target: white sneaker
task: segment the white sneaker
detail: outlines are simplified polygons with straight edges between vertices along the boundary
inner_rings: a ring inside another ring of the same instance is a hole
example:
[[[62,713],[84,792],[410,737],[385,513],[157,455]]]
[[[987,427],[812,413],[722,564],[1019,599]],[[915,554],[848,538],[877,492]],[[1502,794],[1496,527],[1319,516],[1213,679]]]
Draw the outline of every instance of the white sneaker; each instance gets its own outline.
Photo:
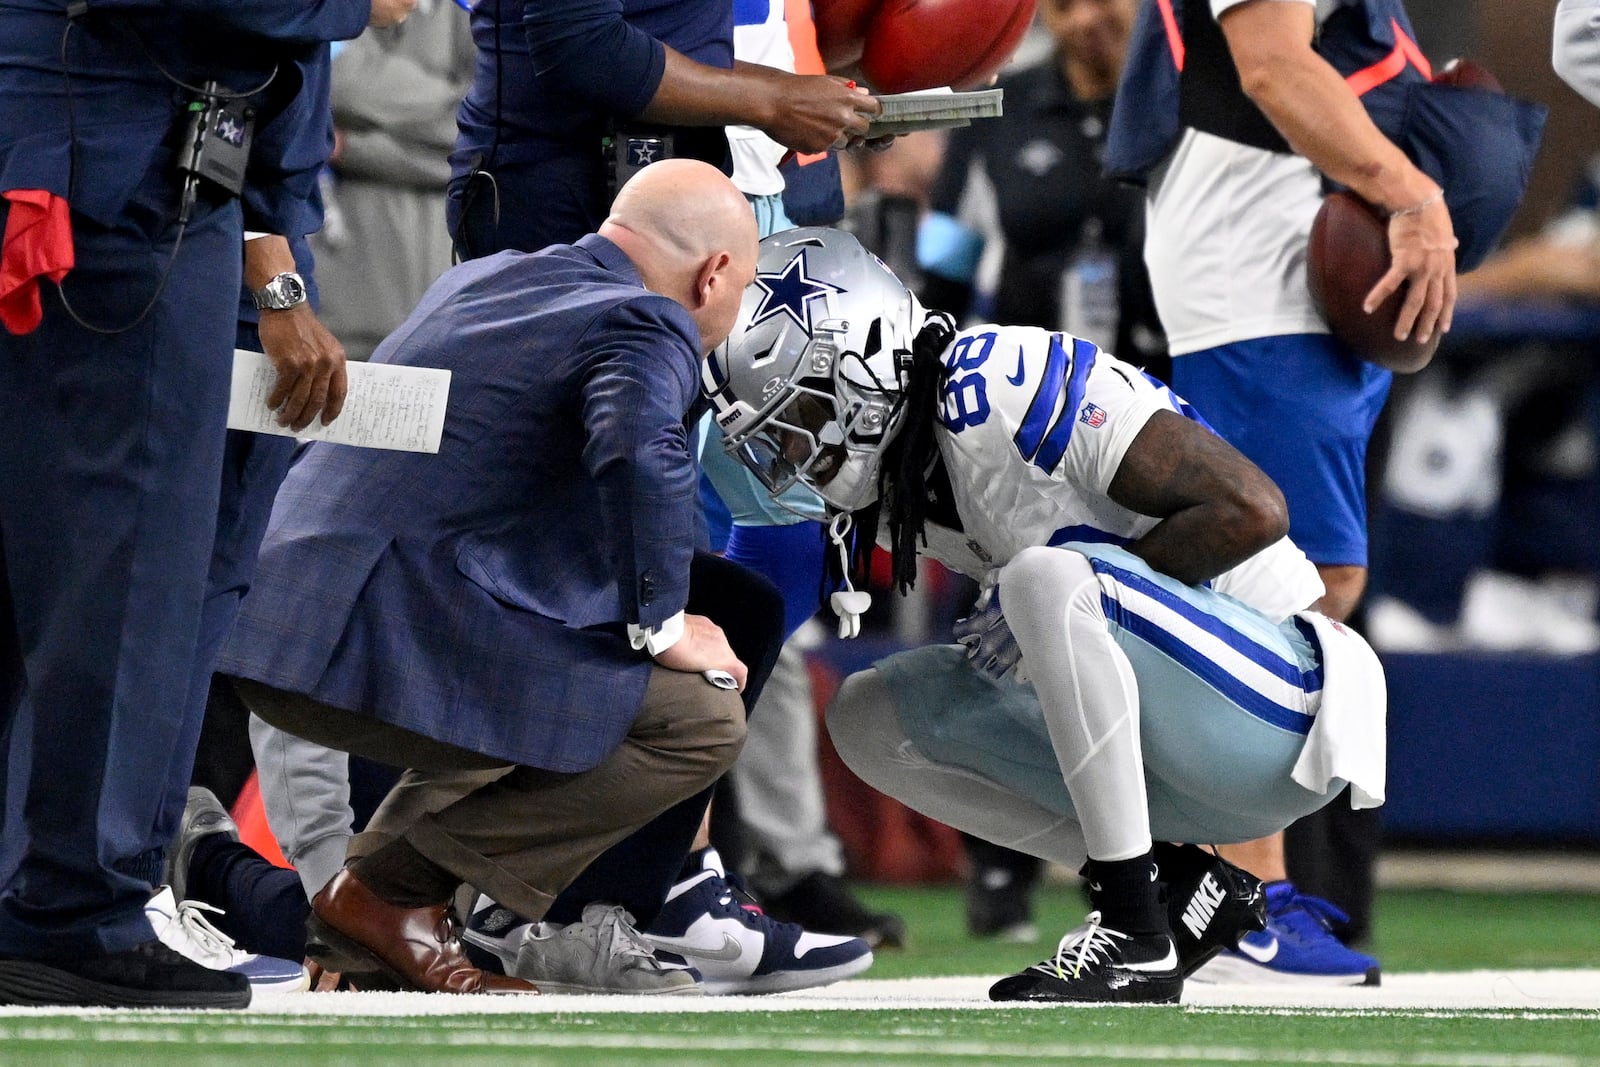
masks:
[[[252,995],[300,992],[309,988],[311,978],[305,967],[297,962],[247,952],[237,948],[232,940],[212,925],[202,912],[222,913],[221,909],[196,901],[176,902],[170,886],[163,886],[144,908],[145,916],[161,943],[192,961],[210,969],[242,975],[249,981]]]

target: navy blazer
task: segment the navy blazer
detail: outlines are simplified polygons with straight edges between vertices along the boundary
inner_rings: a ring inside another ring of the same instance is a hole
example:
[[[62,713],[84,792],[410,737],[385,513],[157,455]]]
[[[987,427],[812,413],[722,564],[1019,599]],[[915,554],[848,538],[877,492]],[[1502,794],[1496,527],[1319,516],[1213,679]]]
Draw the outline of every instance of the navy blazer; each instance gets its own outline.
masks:
[[[311,443],[297,461],[279,493],[252,587],[220,668],[512,762],[562,771],[587,770],[615,749],[637,714],[649,672],[648,656],[631,648],[623,624],[656,625],[685,607],[697,530],[697,468],[688,446],[684,416],[697,397],[698,329],[680,304],[645,290],[634,267],[611,241],[594,235],[532,254],[508,252],[456,266],[434,284],[405,324],[378,348],[373,361],[446,368],[453,372],[444,436],[437,456]]]

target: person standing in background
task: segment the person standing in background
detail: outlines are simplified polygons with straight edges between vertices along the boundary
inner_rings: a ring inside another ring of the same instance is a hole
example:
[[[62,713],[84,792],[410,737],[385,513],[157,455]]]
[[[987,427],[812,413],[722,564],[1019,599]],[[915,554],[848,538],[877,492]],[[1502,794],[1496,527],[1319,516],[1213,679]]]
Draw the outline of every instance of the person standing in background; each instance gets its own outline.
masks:
[[[985,245],[999,238],[1004,247],[991,312],[996,321],[1066,330],[1105,345],[1119,357],[1166,381],[1165,343],[1143,262],[1144,209],[1139,192],[1102,175],[1106,136],[1136,8],[1135,0],[1042,0],[1039,14],[1055,45],[1045,61],[1002,77],[1006,114],[953,131],[917,242],[923,302],[963,318],[984,298],[976,290],[976,273]],[[979,191],[992,197],[997,233],[984,233],[960,220],[962,199]]]
[[[818,756],[817,711],[803,651],[787,642],[751,719],[745,748],[727,778],[738,822],[731,836],[728,812],[714,809],[710,837],[696,845],[718,843],[751,887],[767,914],[779,922],[861,939],[873,948],[903,943],[904,923],[896,914],[870,912],[845,884],[843,847],[828,825]],[[817,611],[822,568],[821,504],[812,493],[796,493],[777,507],[753,475],[724,452],[721,433],[709,417],[702,421],[702,493],[714,531],[713,542],[727,557],[769,577],[785,595],[785,638]],[[733,165],[732,180],[752,203],[761,237],[793,227],[783,199],[788,185],[779,165],[791,153],[756,127],[731,125],[726,131]],[[797,70],[797,58],[783,0],[735,4],[734,49],[736,60],[788,71]],[[799,982],[809,965],[803,957],[792,964]],[[716,969],[717,961],[691,959],[703,972]],[[716,530],[721,514],[727,513],[726,530]],[[726,848],[729,835],[738,847]]]
[[[1600,108],[1600,0],[1560,0],[1555,16],[1552,62],[1556,73],[1576,91],[1591,103]]]
[[[334,133],[333,151],[321,183],[327,205],[325,226],[311,237],[323,324],[337,337],[350,359],[367,360],[378,344],[405,320],[430,284],[450,266],[451,254],[443,194],[449,176],[448,155],[455,136],[455,114],[470,79],[473,53],[467,14],[449,0],[417,0],[416,10],[404,24],[372,28],[340,49],[332,63],[331,104]],[[347,753],[305,741],[250,716],[249,735],[270,825],[301,879],[308,902],[342,867],[353,824]],[[270,508],[270,492],[255,537],[258,545]],[[287,458],[271,483],[273,493],[287,471]],[[231,686],[222,686],[217,696],[233,700]]]
[[[403,25],[371,30],[341,49],[333,63],[332,102],[336,141],[325,191],[329,222],[311,241],[324,296],[323,320],[353,359],[366,360],[380,341],[404,321],[430,283],[450,265],[451,253],[443,194],[449,180],[448,157],[456,135],[455,115],[471,78],[474,53],[468,17],[452,0],[419,0],[415,12]]]
[[[0,568],[0,690],[6,746],[5,847],[0,869],[0,1003],[244,1007],[251,997],[245,977],[199,967],[156,939],[146,911],[181,811],[212,665],[203,628],[209,569],[217,561],[227,402],[244,228],[299,235],[316,228],[315,166],[301,166],[298,137],[272,127],[302,103],[302,63],[395,5],[274,3],[180,14],[137,1],[80,5],[8,0],[0,5],[0,164],[7,222],[0,260],[38,264],[6,299],[0,343]],[[231,110],[254,106],[257,147],[236,155],[228,186],[179,171],[171,133],[204,114],[211,161],[249,144]],[[294,422],[311,406],[312,381],[282,414]]]
[[[1371,308],[1404,283],[1410,286],[1395,334],[1424,340],[1449,329],[1454,302],[1457,239],[1442,190],[1375,124],[1346,75],[1369,70],[1378,94],[1430,79],[1400,0],[1272,0],[1150,0],[1141,15],[1113,115],[1107,171],[1149,184],[1146,263],[1173,354],[1172,386],[1227,440],[1268,473],[1288,498],[1291,536],[1316,565],[1327,590],[1317,608],[1334,621],[1349,618],[1366,584],[1365,452],[1392,376],[1331,335],[1307,288],[1306,245],[1326,179],[1342,183],[1387,214],[1393,266],[1366,300]],[[1196,976],[1270,982],[1295,979],[1341,984],[1377,984],[1379,961],[1342,945],[1331,928],[1350,917],[1323,899],[1301,893],[1289,878],[1282,834],[1224,849],[1229,858],[1268,882],[1269,925]],[[1375,814],[1352,816],[1335,803],[1315,819],[1341,819],[1341,837],[1358,821],[1362,849],[1345,849],[1340,864],[1358,886],[1346,899],[1362,924],[1345,932],[1363,937],[1376,841]]]
[[[529,251],[588,232],[601,222],[612,197],[631,169],[668,156],[699,159],[727,170],[728,144],[722,127],[740,123],[758,127],[787,148],[809,152],[862,144],[871,117],[882,111],[877,100],[842,77],[798,75],[751,63],[734,63],[733,49],[734,6],[726,0],[581,0],[560,4],[515,0],[478,0],[471,14],[478,59],[474,82],[460,111],[449,196],[450,227],[459,256],[470,259],[510,248]]]

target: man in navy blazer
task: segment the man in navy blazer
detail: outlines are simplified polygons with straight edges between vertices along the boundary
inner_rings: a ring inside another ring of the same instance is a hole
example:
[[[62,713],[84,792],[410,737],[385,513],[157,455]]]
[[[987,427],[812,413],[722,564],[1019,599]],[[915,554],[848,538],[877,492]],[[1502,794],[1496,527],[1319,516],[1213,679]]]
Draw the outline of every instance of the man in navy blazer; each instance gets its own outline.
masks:
[[[756,222],[743,196],[714,166],[678,159],[644,169],[623,191],[598,233],[532,254],[506,252],[447,271],[373,360],[451,369],[451,401],[440,451],[435,456],[311,444],[293,467],[274,508],[254,586],[221,662],[255,713],[294,734],[411,769],[369,826],[369,840],[388,842],[354,860],[313,901],[313,937],[331,968],[385,974],[410,989],[494,991],[527,984],[473,970],[439,920],[463,881],[533,920],[590,860],[672,806],[700,792],[730,765],[744,740],[743,710],[735,688],[720,688],[700,672],[723,671],[742,689],[746,669],[710,620],[688,612],[690,567],[699,537],[697,474],[684,419],[696,400],[699,360],[728,334],[756,261]]]

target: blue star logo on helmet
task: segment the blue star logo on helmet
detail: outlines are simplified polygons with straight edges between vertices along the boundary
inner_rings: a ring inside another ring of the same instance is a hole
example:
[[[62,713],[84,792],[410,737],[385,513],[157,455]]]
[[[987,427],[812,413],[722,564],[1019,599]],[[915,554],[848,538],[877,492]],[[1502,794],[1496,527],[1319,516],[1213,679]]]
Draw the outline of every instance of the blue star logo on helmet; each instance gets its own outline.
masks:
[[[779,315],[786,315],[809,336],[813,333],[811,318],[811,302],[833,293],[844,293],[845,289],[809,276],[806,272],[806,254],[803,249],[778,273],[757,273],[754,283],[761,288],[762,299],[749,324],[751,328]]]

